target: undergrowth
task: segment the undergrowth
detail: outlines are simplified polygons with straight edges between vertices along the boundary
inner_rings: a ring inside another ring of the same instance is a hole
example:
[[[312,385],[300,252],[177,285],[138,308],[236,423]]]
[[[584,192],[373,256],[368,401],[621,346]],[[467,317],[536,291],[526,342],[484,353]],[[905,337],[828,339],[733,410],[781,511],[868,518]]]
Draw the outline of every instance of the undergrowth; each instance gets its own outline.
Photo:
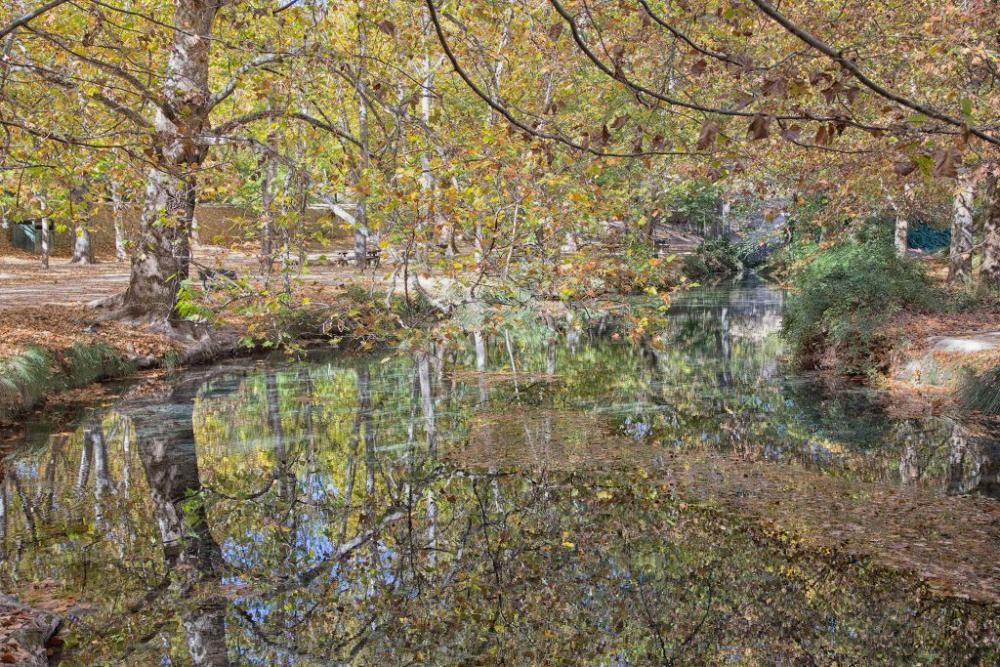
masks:
[[[129,370],[129,365],[120,353],[104,343],[86,344],[77,342],[70,348],[55,353],[38,346],[29,346],[16,355],[0,360],[0,418],[7,418],[17,412],[29,409],[43,400],[48,394],[86,385],[97,380],[121,374]]]
[[[888,354],[895,342],[887,331],[888,322],[901,311],[930,312],[945,309],[947,302],[943,293],[931,285],[919,264],[896,255],[892,246],[885,238],[863,238],[849,240],[818,253],[809,264],[792,275],[793,292],[787,303],[784,330],[795,363],[802,368],[825,368],[849,376],[876,376],[886,370],[889,363]]]
[[[963,408],[972,412],[977,412],[990,417],[1000,417],[1000,366],[996,366],[981,375],[969,378],[964,382],[959,394],[960,402]]]
[[[721,279],[738,276],[744,268],[739,258],[740,252],[739,248],[726,239],[714,239],[705,241],[699,245],[694,254],[684,257],[683,268],[684,275],[693,280],[702,281],[710,279]]]

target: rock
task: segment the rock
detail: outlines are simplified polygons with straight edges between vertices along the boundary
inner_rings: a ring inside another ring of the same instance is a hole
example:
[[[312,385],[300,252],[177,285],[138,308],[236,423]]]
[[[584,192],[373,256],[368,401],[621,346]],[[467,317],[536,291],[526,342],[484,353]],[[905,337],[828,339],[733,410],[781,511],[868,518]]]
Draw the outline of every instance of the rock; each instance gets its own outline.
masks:
[[[974,353],[1000,349],[1000,332],[991,332],[968,336],[944,337],[932,337],[932,351],[950,353]]]
[[[0,664],[11,664],[29,667],[45,667],[49,664],[48,647],[62,623],[62,618],[49,612],[32,608],[21,604],[14,598],[0,594]]]

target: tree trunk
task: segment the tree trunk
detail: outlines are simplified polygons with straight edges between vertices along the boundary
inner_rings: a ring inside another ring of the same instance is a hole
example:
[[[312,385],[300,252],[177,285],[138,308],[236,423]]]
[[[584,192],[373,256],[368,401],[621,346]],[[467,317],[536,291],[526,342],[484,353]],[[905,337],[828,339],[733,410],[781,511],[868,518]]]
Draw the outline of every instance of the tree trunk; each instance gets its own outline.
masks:
[[[196,181],[194,175],[207,157],[208,145],[202,138],[209,126],[210,94],[208,85],[209,59],[213,24],[221,3],[198,0],[175,0],[176,6],[173,25],[185,28],[175,30],[162,95],[171,110],[172,119],[160,108],[155,117],[156,136],[154,165],[148,173],[140,236],[132,262],[130,282],[123,301],[125,314],[135,317],[171,318],[181,281],[188,277],[190,266],[190,237],[196,202]]]
[[[898,256],[902,257],[906,255],[908,244],[908,231],[909,223],[907,217],[901,212],[897,212],[895,224],[895,236],[894,234],[896,252]]]
[[[225,623],[226,600],[210,591],[199,596],[198,585],[218,579],[223,569],[222,550],[210,531],[205,503],[189,500],[202,489],[197,458],[197,446],[193,428],[194,396],[201,382],[189,382],[177,388],[169,399],[177,408],[166,421],[153,403],[130,414],[135,425],[139,454],[146,476],[154,514],[158,527],[166,568],[181,601],[178,611],[193,665],[219,667],[229,665]]]
[[[122,199],[120,188],[117,183],[112,182],[110,186],[110,194],[112,201],[112,209],[115,249],[116,261],[122,262],[127,258],[126,240],[124,226],[124,203]]]
[[[89,230],[84,226],[78,226],[75,231],[75,239],[71,263],[87,264],[91,264],[95,263],[94,253]]]
[[[994,176],[991,180],[986,203],[986,209],[984,221],[984,243],[983,258],[980,271],[980,278],[983,285],[992,290],[1000,290],[1000,176]]]
[[[274,182],[276,174],[276,163],[269,154],[264,156],[265,163],[261,183],[261,204],[262,208],[261,219],[261,252],[260,261],[262,274],[269,275],[273,268],[274,198]]]
[[[70,190],[70,201],[81,209],[80,214],[83,220],[82,224],[77,224],[75,228],[74,244],[71,263],[88,264],[93,264],[95,261],[89,228],[91,209],[89,198],[88,186],[84,185]]]
[[[49,268],[50,245],[50,222],[47,213],[43,211],[43,215],[41,221],[41,264],[42,268],[47,269]]]
[[[951,238],[948,282],[953,283],[962,283],[967,284],[971,281],[972,273],[972,259],[974,224],[973,208],[974,204],[974,181],[969,175],[962,175],[959,180],[958,190],[955,196],[954,205],[954,214],[951,232]]]
[[[366,62],[367,54],[366,9],[364,0],[358,0],[358,70],[355,84],[358,97],[358,136],[361,152],[359,163],[355,168],[354,185],[357,209],[356,214],[357,225],[355,229],[354,242],[355,260],[359,269],[363,271],[367,265],[368,220],[367,216],[366,189],[363,182],[366,177],[370,161],[368,121],[367,96],[365,77],[367,71]]]

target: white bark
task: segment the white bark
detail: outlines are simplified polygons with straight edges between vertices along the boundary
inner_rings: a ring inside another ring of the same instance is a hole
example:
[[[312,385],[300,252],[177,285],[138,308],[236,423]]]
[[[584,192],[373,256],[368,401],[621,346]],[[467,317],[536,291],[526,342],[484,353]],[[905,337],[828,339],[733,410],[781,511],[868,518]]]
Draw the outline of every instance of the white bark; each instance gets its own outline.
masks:
[[[974,181],[967,173],[959,177],[958,189],[955,195],[953,221],[951,231],[951,238],[948,281],[952,283],[970,283],[972,275],[972,259],[974,224],[973,208],[974,204]]]

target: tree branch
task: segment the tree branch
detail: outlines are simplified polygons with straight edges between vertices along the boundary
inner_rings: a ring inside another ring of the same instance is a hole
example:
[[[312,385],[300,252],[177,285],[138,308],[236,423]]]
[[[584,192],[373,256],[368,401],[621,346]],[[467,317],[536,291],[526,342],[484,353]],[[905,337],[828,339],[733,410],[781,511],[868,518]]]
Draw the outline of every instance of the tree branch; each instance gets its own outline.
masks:
[[[794,23],[782,14],[773,6],[764,0],[751,0],[760,10],[788,32],[837,63],[850,73],[856,80],[879,96],[929,117],[960,128],[967,129],[969,133],[991,144],[1000,145],[1000,137],[993,136],[980,129],[969,127],[965,121],[935,109],[925,104],[916,102],[888,89],[869,78],[854,62],[832,47],[823,42],[803,28]]]
[[[33,20],[53,9],[69,1],[70,0],[51,0],[51,1],[17,18],[2,28],[0,28],[0,40],[18,28],[26,25]]]
[[[602,151],[580,143],[561,135],[537,130],[519,120],[503,105],[498,102],[479,87],[462,67],[446,38],[434,0],[425,0],[439,42],[454,70],[471,90],[494,110],[505,118],[507,122],[528,134],[537,138],[563,144],[580,151],[601,157],[641,157],[659,155],[693,155],[698,153],[679,151],[648,151],[622,152]]]

